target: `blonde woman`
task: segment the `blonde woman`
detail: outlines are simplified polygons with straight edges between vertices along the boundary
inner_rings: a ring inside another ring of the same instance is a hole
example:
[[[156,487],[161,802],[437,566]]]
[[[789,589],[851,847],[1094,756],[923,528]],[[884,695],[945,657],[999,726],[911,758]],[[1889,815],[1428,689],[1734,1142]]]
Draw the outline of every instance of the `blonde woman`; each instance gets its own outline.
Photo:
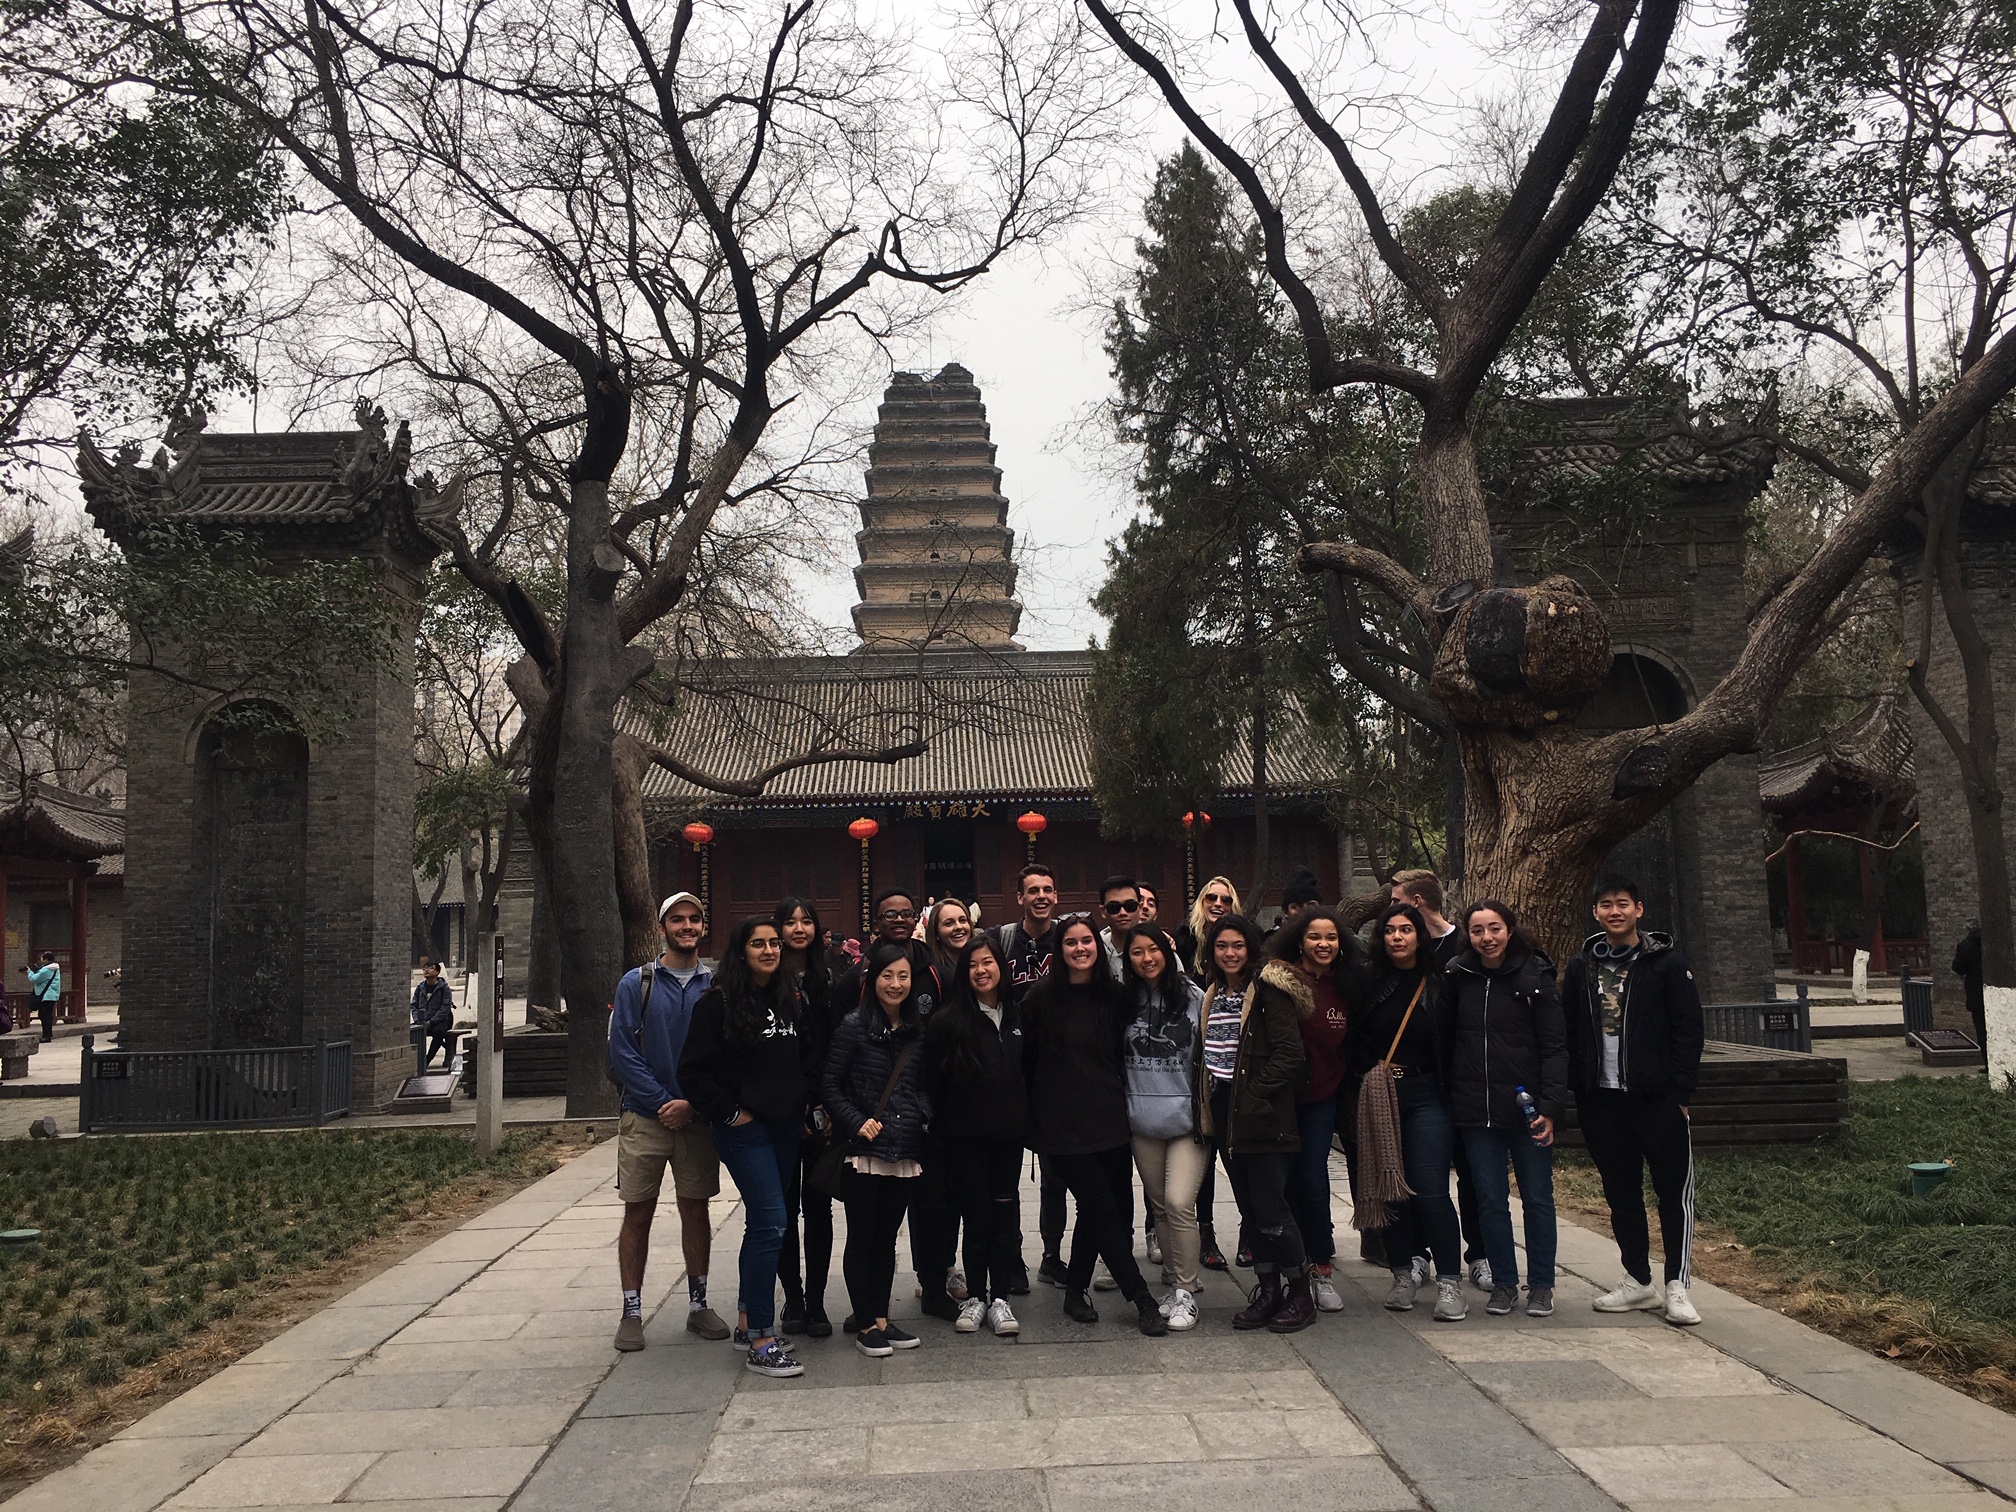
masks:
[[[1211,965],[1202,955],[1207,934],[1218,919],[1241,915],[1241,903],[1236,889],[1228,877],[1215,874],[1202,884],[1184,925],[1177,931],[1176,942],[1181,968],[1202,986],[1209,980]],[[1200,1244],[1200,1263],[1206,1268],[1226,1273],[1228,1266],[1215,1238],[1215,1161],[1207,1161],[1197,1196],[1196,1210]],[[1216,1149],[1222,1154],[1222,1143],[1214,1143]]]
[[[1226,876],[1214,875],[1203,883],[1190,908],[1187,920],[1176,932],[1175,938],[1183,970],[1201,985],[1207,976],[1209,964],[1200,957],[1201,942],[1208,927],[1218,919],[1230,914],[1240,914],[1242,910],[1237,890]]]

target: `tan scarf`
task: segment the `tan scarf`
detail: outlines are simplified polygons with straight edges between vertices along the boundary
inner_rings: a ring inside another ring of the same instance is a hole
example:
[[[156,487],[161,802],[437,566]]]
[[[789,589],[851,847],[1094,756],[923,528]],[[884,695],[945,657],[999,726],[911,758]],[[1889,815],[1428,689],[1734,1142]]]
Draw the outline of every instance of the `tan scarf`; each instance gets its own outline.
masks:
[[[1392,1206],[1414,1195],[1405,1178],[1397,1090],[1398,1075],[1391,1064],[1411,1016],[1426,990],[1426,969],[1385,1057],[1363,1076],[1358,1102],[1357,1119],[1359,1158],[1352,1227],[1359,1232],[1382,1230],[1392,1222]]]

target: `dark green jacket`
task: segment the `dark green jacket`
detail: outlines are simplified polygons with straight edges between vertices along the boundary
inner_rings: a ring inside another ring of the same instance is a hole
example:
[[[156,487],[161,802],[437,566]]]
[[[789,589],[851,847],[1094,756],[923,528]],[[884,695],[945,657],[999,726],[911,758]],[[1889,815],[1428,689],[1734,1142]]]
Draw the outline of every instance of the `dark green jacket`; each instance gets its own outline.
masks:
[[[1240,1037],[1230,1091],[1229,1129],[1221,1135],[1231,1154],[1297,1151],[1300,1147],[1295,1095],[1306,1074],[1306,1058],[1299,1023],[1315,1009],[1313,992],[1286,962],[1268,961],[1246,994],[1242,1010]],[[1213,1135],[1207,1073],[1200,1053],[1197,1063],[1200,1090],[1199,1131]]]

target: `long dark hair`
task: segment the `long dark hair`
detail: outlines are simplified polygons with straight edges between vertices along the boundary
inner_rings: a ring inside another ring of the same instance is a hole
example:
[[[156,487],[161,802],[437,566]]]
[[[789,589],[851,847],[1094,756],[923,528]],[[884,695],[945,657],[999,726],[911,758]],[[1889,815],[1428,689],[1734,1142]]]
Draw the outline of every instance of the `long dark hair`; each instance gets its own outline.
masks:
[[[1151,1023],[1187,1017],[1187,994],[1184,987],[1185,978],[1175,952],[1162,930],[1154,924],[1135,924],[1117,940],[1121,959],[1121,980],[1131,1005],[1138,1010],[1146,998]],[[1140,937],[1150,940],[1164,958],[1164,970],[1152,985],[1135,971],[1131,958],[1131,944]]]
[[[1086,913],[1066,915],[1055,922],[1056,935],[1052,970],[1031,989],[1024,1005],[1026,1012],[1037,1013],[1060,1001],[1069,984],[1069,969],[1063,957],[1063,940],[1067,930],[1082,924],[1092,933],[1095,946],[1095,956],[1090,983],[1091,992],[1104,1004],[1123,1016],[1128,1009],[1117,978],[1113,972],[1100,939],[1098,927]]]
[[[802,910],[814,927],[813,941],[806,947],[804,970],[799,986],[801,1001],[807,1005],[824,1004],[830,994],[831,976],[827,959],[826,932],[815,905],[809,899],[797,896],[788,896],[779,901],[771,919],[778,929],[781,941],[784,927],[794,913]]]
[[[1219,937],[1226,932],[1238,933],[1246,941],[1248,957],[1246,976],[1249,983],[1256,977],[1262,963],[1263,936],[1257,926],[1240,914],[1229,913],[1206,925],[1199,946],[1199,955],[1206,992],[1223,990],[1229,985],[1215,959],[1215,946]]]
[[[1431,947],[1423,916],[1413,904],[1396,900],[1385,905],[1374,917],[1371,938],[1371,956],[1370,979],[1375,996],[1382,995],[1391,982],[1400,975],[1400,970],[1392,961],[1385,944],[1385,927],[1390,918],[1405,918],[1412,924],[1417,938],[1416,971],[1429,972],[1431,964],[1429,958]]]
[[[1505,967],[1510,968],[1535,951],[1537,946],[1521,927],[1518,916],[1510,905],[1498,899],[1487,898],[1473,902],[1464,910],[1460,924],[1466,950],[1475,950],[1469,944],[1469,922],[1476,913],[1487,911],[1497,914],[1506,924],[1509,938],[1504,958]]]
[[[736,924],[723,951],[713,983],[724,998],[724,1040],[740,1046],[754,1045],[762,1036],[773,1014],[785,1023],[796,1023],[798,1002],[787,986],[781,963],[767,985],[758,987],[747,964],[747,946],[757,928],[776,927],[769,916],[753,915]]]
[[[1006,961],[994,940],[978,930],[958,955],[950,975],[947,1000],[932,1016],[931,1033],[945,1044],[946,1065],[956,1078],[972,1081],[981,1078],[985,1069],[980,1050],[983,1014],[971,977],[971,968],[975,955],[983,951],[994,960],[1000,979],[997,987],[998,1003],[1005,1009],[1014,1001]]]
[[[1305,910],[1293,916],[1282,924],[1272,944],[1271,954],[1293,965],[1302,959],[1304,938],[1310,926],[1319,921],[1329,921],[1335,928],[1339,937],[1339,953],[1328,974],[1340,995],[1348,1002],[1356,1000],[1363,988],[1365,973],[1362,947],[1355,934],[1347,928],[1337,912],[1328,908],[1318,907]]]
[[[885,1015],[875,988],[876,981],[887,967],[899,961],[911,968],[911,987],[902,1005],[899,1018],[902,1025],[914,1027],[922,1021],[917,1001],[920,971],[911,953],[910,941],[899,942],[884,941],[875,944],[867,956],[862,969],[862,1000],[858,1010],[864,1023],[871,1027]]]

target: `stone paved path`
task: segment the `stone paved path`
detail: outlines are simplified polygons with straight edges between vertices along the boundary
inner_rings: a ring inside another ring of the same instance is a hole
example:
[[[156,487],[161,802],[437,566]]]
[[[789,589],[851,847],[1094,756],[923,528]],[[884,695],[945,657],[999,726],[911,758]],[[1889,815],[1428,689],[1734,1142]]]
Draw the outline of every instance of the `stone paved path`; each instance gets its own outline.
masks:
[[[1457,1326],[1382,1312],[1383,1273],[1343,1264],[1347,1310],[1292,1338],[1232,1334],[1225,1320],[1240,1300],[1224,1277],[1211,1278],[1196,1334],[1146,1341],[1101,1293],[1108,1318],[1089,1330],[1063,1320],[1050,1288],[1026,1300],[1019,1343],[922,1323],[925,1347],[878,1363],[842,1338],[802,1344],[809,1375],[791,1383],[749,1377],[732,1349],[688,1336],[669,1201],[647,1298],[649,1349],[614,1355],[614,1147],[605,1143],[400,1264],[9,1503],[10,1512],[120,1512],[375,1506],[382,1512],[609,1512],[841,1509],[1018,1512],[1227,1512],[1231,1509],[1639,1509],[1692,1512],[1776,1503],[1823,1512],[1985,1512],[2016,1495],[2016,1420],[1704,1284],[1696,1290],[1707,1324],[1684,1334],[1646,1316],[1599,1317],[1587,1303],[1616,1267],[1608,1238],[1564,1227],[1560,1310],[1552,1320],[1473,1316]],[[730,1192],[716,1205],[715,1294],[730,1293],[740,1213]],[[837,1274],[828,1305],[844,1312]]]

